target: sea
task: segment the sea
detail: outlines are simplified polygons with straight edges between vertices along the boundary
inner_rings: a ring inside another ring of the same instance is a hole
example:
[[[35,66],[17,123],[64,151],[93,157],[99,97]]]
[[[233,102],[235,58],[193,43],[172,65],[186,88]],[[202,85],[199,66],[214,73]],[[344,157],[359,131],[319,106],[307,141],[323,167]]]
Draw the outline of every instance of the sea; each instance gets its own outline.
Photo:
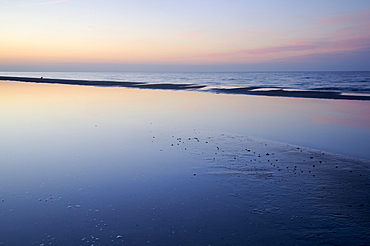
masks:
[[[0,72],[1,76],[39,77],[58,79],[70,79],[93,80],[107,81],[128,82],[159,83],[180,84],[191,84],[204,85],[208,87],[223,88],[253,87],[272,88],[276,88],[296,90],[331,91],[335,92],[355,94],[370,94],[370,71],[317,71],[303,72],[164,72],[69,72]]]

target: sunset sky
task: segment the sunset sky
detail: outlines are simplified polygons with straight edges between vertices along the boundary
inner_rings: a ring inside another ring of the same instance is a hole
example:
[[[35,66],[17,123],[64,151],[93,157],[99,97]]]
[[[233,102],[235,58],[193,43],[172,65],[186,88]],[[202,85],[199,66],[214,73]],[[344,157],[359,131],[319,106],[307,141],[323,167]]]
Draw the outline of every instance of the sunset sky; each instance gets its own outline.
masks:
[[[0,71],[157,71],[257,71],[280,70],[290,71],[299,70],[370,70],[370,0],[312,0],[308,1],[286,0],[264,0],[260,1],[240,0],[189,0],[183,1],[167,0],[3,0],[0,3]]]

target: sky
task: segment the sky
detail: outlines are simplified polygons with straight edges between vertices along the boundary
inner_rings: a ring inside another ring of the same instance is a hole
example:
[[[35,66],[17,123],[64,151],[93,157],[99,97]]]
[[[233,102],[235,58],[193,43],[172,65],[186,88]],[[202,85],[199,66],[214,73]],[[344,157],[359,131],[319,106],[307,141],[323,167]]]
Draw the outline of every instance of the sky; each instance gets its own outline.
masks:
[[[370,71],[370,0],[312,0],[308,1],[286,0],[263,0],[259,1],[241,0],[108,0],[0,0],[0,71],[160,71],[164,72],[181,71]]]

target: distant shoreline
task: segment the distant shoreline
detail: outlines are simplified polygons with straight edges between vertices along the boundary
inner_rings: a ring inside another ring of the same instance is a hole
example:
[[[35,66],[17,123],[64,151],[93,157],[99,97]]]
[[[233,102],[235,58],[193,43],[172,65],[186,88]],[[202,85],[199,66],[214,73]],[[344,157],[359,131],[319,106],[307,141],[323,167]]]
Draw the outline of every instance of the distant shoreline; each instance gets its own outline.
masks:
[[[36,83],[61,84],[73,85],[90,86],[117,87],[147,89],[174,90],[194,90],[203,89],[198,91],[225,94],[232,94],[247,95],[264,96],[285,97],[306,98],[327,99],[350,100],[370,100],[370,96],[366,95],[348,95],[340,93],[340,92],[299,90],[284,90],[280,88],[267,89],[262,87],[251,87],[229,88],[206,88],[206,85],[188,84],[155,83],[137,82],[107,81],[82,80],[64,79],[53,79],[38,77],[40,78],[5,76],[0,76],[0,80],[5,81],[29,82]]]

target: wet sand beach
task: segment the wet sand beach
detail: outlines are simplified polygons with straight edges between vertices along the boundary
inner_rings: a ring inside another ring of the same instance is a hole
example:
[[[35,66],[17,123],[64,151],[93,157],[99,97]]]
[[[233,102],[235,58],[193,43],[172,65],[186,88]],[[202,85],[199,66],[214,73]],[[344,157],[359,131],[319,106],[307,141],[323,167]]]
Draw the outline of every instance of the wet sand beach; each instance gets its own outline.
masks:
[[[136,88],[137,84],[125,85],[130,88],[79,86],[57,83],[0,81],[0,149],[0,187],[0,244],[8,245],[240,245],[366,245],[370,243],[370,194],[369,118],[369,100],[331,100],[325,99],[200,93],[190,85],[176,85],[175,89],[160,85],[157,91],[150,84],[148,90]]]

